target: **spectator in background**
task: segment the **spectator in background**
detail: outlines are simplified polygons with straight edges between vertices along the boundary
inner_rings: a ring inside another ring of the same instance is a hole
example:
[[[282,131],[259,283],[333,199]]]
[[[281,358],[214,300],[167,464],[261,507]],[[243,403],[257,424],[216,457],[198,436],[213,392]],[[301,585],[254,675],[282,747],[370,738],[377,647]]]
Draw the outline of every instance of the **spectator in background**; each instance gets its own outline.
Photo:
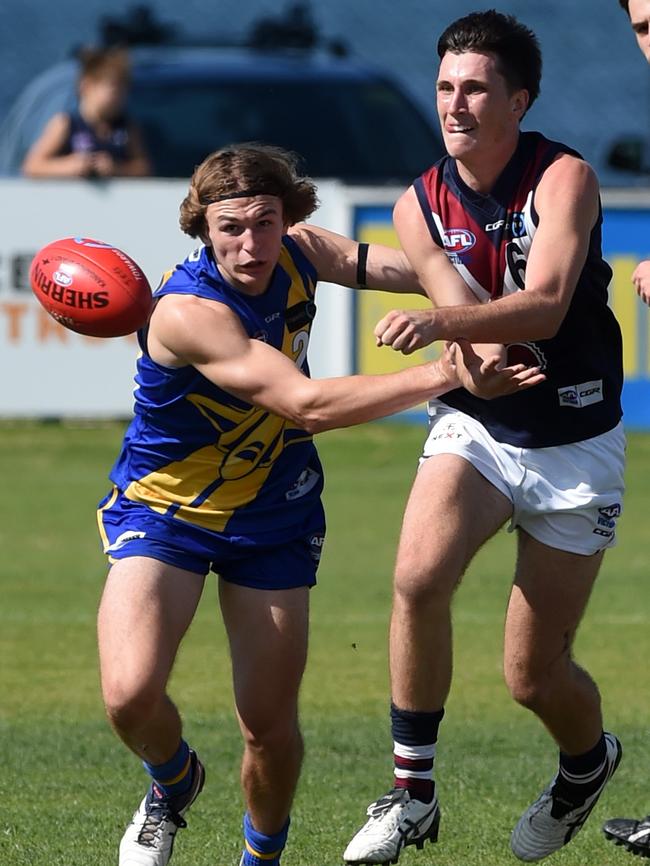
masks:
[[[128,56],[123,49],[107,49],[84,49],[80,55],[81,69],[78,84],[78,106],[72,113],[59,112],[49,120],[42,133],[29,150],[22,167],[23,173],[30,177],[89,177],[144,176],[151,174],[150,164],[137,126],[124,111],[130,82],[130,68]]]
[[[602,827],[607,838],[624,847],[635,855],[650,857],[650,814],[641,819],[629,818],[609,819]],[[619,4],[627,13],[639,47],[646,59],[650,64],[650,0],[619,0]],[[632,281],[638,295],[646,304],[650,305],[650,260],[644,260],[639,263],[632,276]]]

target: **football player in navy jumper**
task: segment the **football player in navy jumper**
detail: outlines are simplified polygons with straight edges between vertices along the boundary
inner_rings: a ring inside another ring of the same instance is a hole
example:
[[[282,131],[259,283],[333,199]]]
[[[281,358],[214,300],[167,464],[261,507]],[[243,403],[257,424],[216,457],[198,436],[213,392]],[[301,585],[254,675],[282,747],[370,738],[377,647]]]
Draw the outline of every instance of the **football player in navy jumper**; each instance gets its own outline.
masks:
[[[558,774],[522,816],[511,836],[512,852],[525,862],[541,859],[569,842],[581,827],[622,756],[618,739],[603,730],[599,692],[590,675],[573,660],[572,643],[607,547],[612,546],[622,503],[624,447],[620,400],[622,380],[621,334],[606,298],[611,271],[601,255],[601,212],[597,176],[575,151],[536,132],[522,132],[519,124],[540,91],[541,52],[535,35],[513,17],[490,11],[473,13],[450,24],[438,42],[437,110],[448,154],[416,180],[397,202],[393,216],[401,244],[434,306],[429,311],[392,310],[375,328],[377,342],[407,354],[433,341],[459,338],[500,344],[503,357],[539,364],[547,375],[544,384],[525,393],[483,403],[461,388],[430,402],[430,430],[405,513],[395,571],[390,640],[394,788],[368,808],[368,820],[347,847],[343,858],[350,864],[395,862],[403,847],[437,840],[440,812],[432,770],[438,733],[452,677],[451,599],[463,573],[480,547],[506,523],[518,534],[517,562],[505,620],[505,679],[514,699],[537,715],[559,748]]]
[[[303,756],[296,701],[307,653],[309,588],[314,584],[325,531],[322,503],[323,474],[312,434],[381,417],[477,379],[487,398],[534,385],[544,378],[536,367],[497,370],[495,360],[482,362],[469,344],[437,361],[389,375],[309,379],[307,354],[318,280],[397,291],[422,290],[402,251],[362,245],[320,228],[299,224],[317,207],[315,184],[297,174],[293,156],[273,147],[238,145],[214,152],[195,171],[181,210],[181,229],[204,244],[163,278],[148,327],[138,333],[142,352],[136,370],[135,413],[110,476],[114,486],[98,510],[100,535],[111,566],[100,605],[98,629],[103,696],[110,721],[121,739],[143,762],[151,783],[120,844],[119,866],[165,866],[171,856],[175,835],[204,784],[204,766],[182,735],[181,718],[166,689],[179,645],[194,616],[208,571],[218,572],[221,610],[230,644],[236,708],[245,744],[241,775],[245,801],[243,866],[277,866],[287,838],[290,808]]]

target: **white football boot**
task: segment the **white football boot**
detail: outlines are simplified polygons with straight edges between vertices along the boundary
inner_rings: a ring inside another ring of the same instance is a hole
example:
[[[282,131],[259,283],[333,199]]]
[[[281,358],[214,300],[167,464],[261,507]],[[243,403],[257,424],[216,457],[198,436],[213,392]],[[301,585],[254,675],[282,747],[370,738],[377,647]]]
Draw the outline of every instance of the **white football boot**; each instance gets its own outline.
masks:
[[[166,866],[172,855],[174,840],[178,829],[186,827],[184,815],[202,790],[205,778],[204,768],[194,752],[190,751],[193,769],[193,779],[191,788],[184,794],[174,797],[162,798],[155,795],[152,784],[127,828],[119,846],[119,866]]]
[[[417,849],[422,849],[426,840],[437,841],[440,818],[440,810],[436,796],[429,804],[412,798],[406,788],[394,788],[383,797],[370,805],[367,810],[369,819],[353,838],[343,854],[344,861],[349,864],[393,864],[397,863],[401,850],[408,845],[415,845]]]
[[[561,784],[557,775],[540,796],[524,813],[513,830],[511,838],[511,850],[521,860],[530,862],[540,860],[556,851],[571,841],[583,826],[607,783],[617,768],[622,755],[622,748],[616,737],[605,732],[605,739],[607,751],[605,764],[600,773],[598,788],[581,803],[571,802],[564,798]]]

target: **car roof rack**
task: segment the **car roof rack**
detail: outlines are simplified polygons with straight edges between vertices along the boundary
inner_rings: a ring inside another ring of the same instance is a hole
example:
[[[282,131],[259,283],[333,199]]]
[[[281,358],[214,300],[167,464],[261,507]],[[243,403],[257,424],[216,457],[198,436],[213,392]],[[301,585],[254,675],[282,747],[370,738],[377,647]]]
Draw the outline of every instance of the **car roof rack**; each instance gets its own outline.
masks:
[[[310,4],[304,0],[288,3],[283,12],[275,16],[264,16],[254,21],[244,39],[229,38],[219,35],[195,37],[184,34],[178,24],[159,20],[150,6],[142,4],[132,6],[121,16],[103,16],[98,24],[100,45],[105,48],[113,47],[158,46],[241,48],[270,52],[294,51],[307,52],[322,50],[339,57],[347,56],[349,52],[347,44],[342,39],[324,39],[320,34],[313,17]]]

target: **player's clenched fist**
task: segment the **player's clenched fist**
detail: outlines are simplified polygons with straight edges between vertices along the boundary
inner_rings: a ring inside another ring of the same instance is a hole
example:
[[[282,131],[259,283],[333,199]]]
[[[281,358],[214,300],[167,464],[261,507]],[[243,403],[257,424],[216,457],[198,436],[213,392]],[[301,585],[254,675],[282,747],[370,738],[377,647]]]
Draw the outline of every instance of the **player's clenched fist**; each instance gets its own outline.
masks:
[[[435,310],[393,310],[378,322],[374,330],[377,346],[387,345],[404,354],[409,354],[435,341],[438,337],[435,331],[434,320]]]

